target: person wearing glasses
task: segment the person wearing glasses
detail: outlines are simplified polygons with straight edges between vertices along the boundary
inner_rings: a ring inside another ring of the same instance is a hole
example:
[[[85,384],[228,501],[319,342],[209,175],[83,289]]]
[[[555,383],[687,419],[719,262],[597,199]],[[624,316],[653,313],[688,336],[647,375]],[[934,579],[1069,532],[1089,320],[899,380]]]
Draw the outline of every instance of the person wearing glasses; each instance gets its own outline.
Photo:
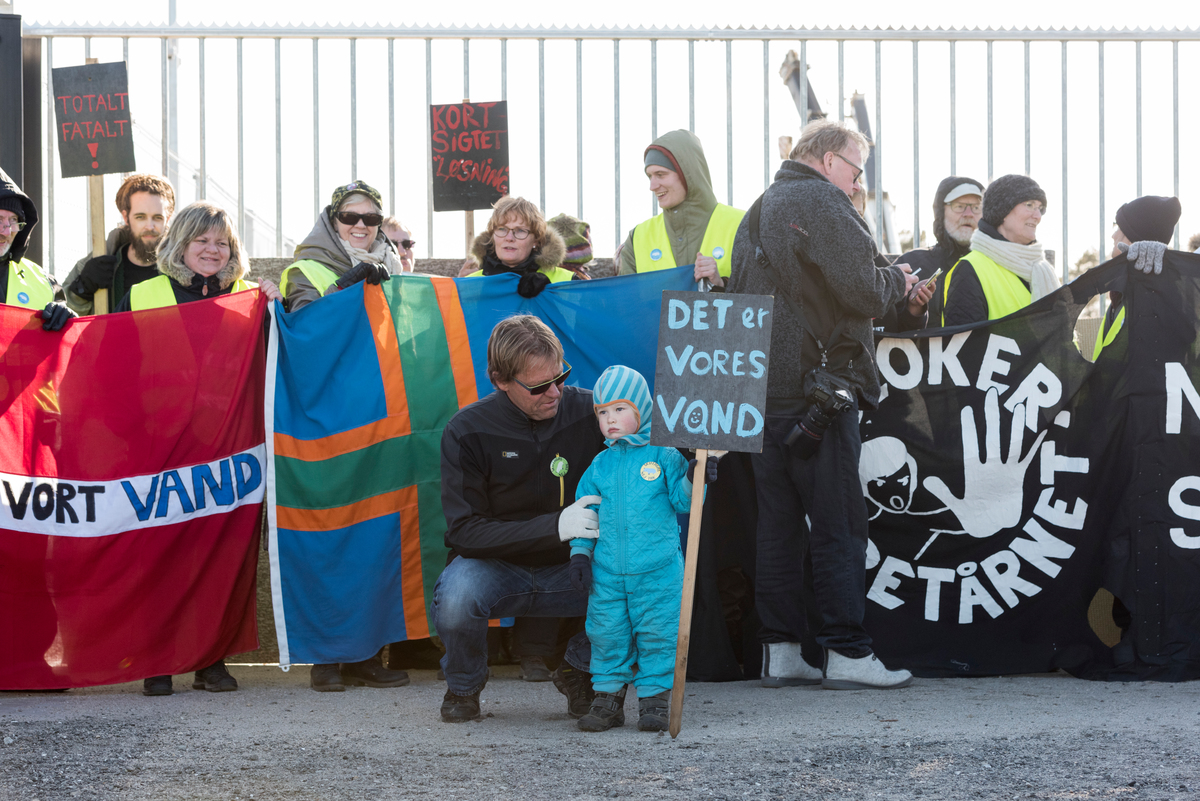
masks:
[[[295,249],[295,262],[284,270],[280,281],[288,312],[294,312],[330,293],[350,286],[360,281],[377,284],[402,271],[402,264],[395,248],[381,229],[384,219],[380,192],[364,182],[355,181],[334,190],[330,204],[323,210],[310,233]]]
[[[24,257],[30,236],[39,219],[34,202],[0,169],[0,303],[40,311],[45,331],[59,331],[76,314],[65,305],[63,289],[34,262]]]
[[[998,319],[1019,310],[1059,288],[1060,282],[1051,265],[1045,260],[1042,245],[1036,241],[1036,230],[1046,210],[1047,198],[1043,189],[1030,177],[1012,174],[995,179],[983,194],[982,212],[978,228],[971,236],[971,250],[946,273],[942,283],[942,324],[947,327]]]
[[[595,456],[603,449],[604,438],[595,422],[592,391],[565,384],[571,372],[559,340],[545,323],[531,315],[515,315],[496,324],[487,343],[488,376],[497,390],[460,410],[446,425],[441,440],[442,503],[447,525],[445,542],[451,553],[434,589],[432,616],[446,650],[441,662],[448,688],[440,710],[443,722],[466,722],[480,715],[479,697],[488,679],[487,620],[502,617],[560,618],[586,615],[587,593],[572,587],[569,575],[570,539],[598,536],[598,514],[586,507],[601,502],[598,496],[575,497],[578,483]],[[589,668],[590,648],[584,633],[572,637],[564,659],[553,674],[554,683],[567,698],[569,716],[578,719],[588,712],[593,696]]]
[[[940,269],[944,275],[971,250],[971,237],[977,229],[982,207],[983,184],[972,179],[958,176],[949,176],[940,183],[933,199],[935,245],[923,248],[917,247],[901,255],[897,262],[909,264],[918,279],[929,279]],[[924,328],[930,319],[937,325],[941,322],[940,293],[930,292],[930,302],[923,305],[914,303],[912,298],[907,298],[897,305],[894,315],[890,314],[884,318],[882,329],[891,332],[914,330]],[[936,284],[936,280],[930,282],[931,288]]]
[[[771,340],[772,363],[767,377],[767,413],[761,454],[751,455],[758,501],[755,601],[764,645],[762,685],[771,688],[819,684],[830,689],[887,689],[907,686],[913,679],[907,670],[889,670],[874,654],[864,625],[868,515],[858,473],[861,445],[858,409],[878,406],[881,389],[875,358],[873,323],[909,294],[917,280],[907,264],[888,264],[851,200],[871,146],[861,133],[833,120],[820,120],[806,126],[790,154],[738,230],[728,292],[775,296]],[[845,406],[832,410],[811,387],[819,379],[818,368],[838,379]],[[812,413],[819,402],[828,413],[821,433]],[[758,210],[758,234],[750,228]]]
[[[410,273],[414,271],[415,263],[415,242],[409,229],[395,217],[389,216],[382,221],[382,229],[385,235],[395,248],[400,260],[402,272]]]
[[[575,274],[561,266],[566,253],[566,245],[558,232],[548,227],[544,217],[536,205],[521,197],[504,196],[496,203],[486,229],[473,241],[471,262],[477,267],[470,271],[470,265],[463,265],[468,277],[500,275],[510,272],[519,276],[518,292],[522,297],[531,298],[537,296],[548,284],[572,280]]]

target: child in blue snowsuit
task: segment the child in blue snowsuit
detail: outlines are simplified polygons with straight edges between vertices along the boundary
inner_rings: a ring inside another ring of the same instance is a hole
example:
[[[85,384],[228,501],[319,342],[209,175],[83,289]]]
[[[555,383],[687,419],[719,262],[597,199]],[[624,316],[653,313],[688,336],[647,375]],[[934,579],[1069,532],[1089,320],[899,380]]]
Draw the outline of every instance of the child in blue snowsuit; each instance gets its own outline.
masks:
[[[677,449],[650,445],[651,399],[647,383],[635,369],[614,365],[601,374],[592,397],[607,449],[597,455],[578,483],[577,496],[600,495],[598,539],[572,539],[570,577],[576,588],[590,590],[586,629],[592,647],[591,668],[596,699],[578,726],[585,731],[601,731],[624,724],[623,703],[628,683],[635,682],[639,699],[639,731],[667,730],[669,694],[673,681],[684,566],[676,514],[689,511],[692,493],[689,464]],[[716,459],[706,466],[708,481],[715,479]]]

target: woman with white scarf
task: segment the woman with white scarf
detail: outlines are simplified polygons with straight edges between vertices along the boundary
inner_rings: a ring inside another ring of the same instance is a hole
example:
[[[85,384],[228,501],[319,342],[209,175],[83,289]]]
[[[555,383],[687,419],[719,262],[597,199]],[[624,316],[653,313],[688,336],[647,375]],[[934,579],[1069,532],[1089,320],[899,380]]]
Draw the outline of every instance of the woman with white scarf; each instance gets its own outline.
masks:
[[[364,280],[376,285],[389,276],[402,272],[401,260],[390,241],[380,228],[383,221],[381,194],[363,181],[355,181],[334,190],[330,205],[323,210],[309,235],[297,246],[294,254],[295,262],[284,270],[280,283],[288,311],[295,311],[330,293]]]
[[[1032,178],[1020,175],[1005,175],[993,181],[984,193],[982,216],[978,227],[971,239],[972,250],[952,267],[943,282],[943,326],[955,326],[1002,318],[1024,307],[1057,289],[1061,285],[1051,265],[1045,260],[1042,245],[1036,241],[1036,230],[1046,210],[1046,194]]]

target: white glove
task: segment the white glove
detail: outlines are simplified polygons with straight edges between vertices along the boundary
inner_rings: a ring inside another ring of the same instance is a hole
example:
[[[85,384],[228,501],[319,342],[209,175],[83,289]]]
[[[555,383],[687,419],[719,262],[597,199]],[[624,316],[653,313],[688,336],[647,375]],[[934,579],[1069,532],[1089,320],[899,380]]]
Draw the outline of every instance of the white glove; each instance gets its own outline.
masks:
[[[1168,246],[1158,241],[1149,240],[1135,242],[1127,248],[1126,254],[1128,261],[1135,262],[1134,268],[1148,275],[1152,274],[1157,275],[1161,274],[1163,265],[1163,257]]]
[[[601,496],[588,495],[580,498],[561,512],[559,519],[558,529],[561,542],[566,542],[575,538],[585,538],[594,539],[599,536],[598,525],[598,513],[585,507],[594,504],[600,504],[602,500]]]

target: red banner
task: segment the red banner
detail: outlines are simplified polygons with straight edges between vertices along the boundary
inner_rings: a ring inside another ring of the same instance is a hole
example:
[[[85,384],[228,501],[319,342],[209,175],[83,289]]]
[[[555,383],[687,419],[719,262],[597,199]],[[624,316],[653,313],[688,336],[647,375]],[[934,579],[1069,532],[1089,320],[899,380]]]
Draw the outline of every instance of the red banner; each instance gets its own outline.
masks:
[[[0,610],[0,689],[46,689],[116,683],[157,675],[183,673],[257,647],[255,592],[258,534],[265,485],[263,296],[256,291],[181,306],[74,320],[59,334],[43,332],[40,320],[24,309],[0,305]]]

